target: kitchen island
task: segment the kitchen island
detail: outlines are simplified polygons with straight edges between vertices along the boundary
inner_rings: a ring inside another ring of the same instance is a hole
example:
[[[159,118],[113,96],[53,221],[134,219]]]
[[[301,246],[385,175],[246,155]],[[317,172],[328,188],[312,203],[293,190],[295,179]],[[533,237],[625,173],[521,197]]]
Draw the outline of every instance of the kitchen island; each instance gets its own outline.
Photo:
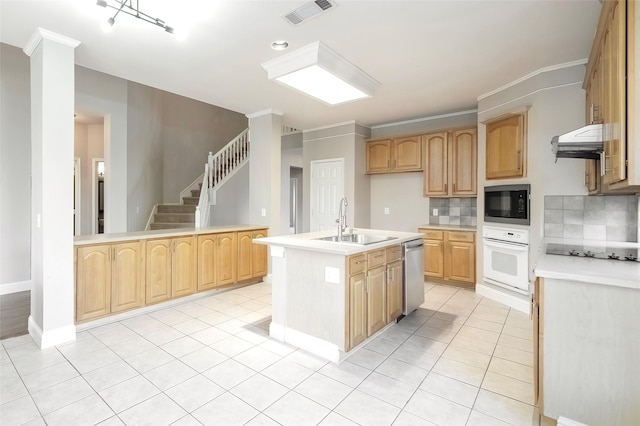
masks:
[[[269,244],[272,263],[272,321],[270,325],[270,336],[335,362],[340,362],[348,356],[348,352],[364,344],[402,314],[402,243],[423,237],[418,233],[360,229],[354,232],[360,238],[345,236],[346,242],[326,241],[337,233],[330,231],[255,239],[255,243]]]
[[[534,382],[536,397],[542,415],[555,419],[562,416],[590,425],[620,425],[637,424],[640,414],[638,399],[640,392],[640,370],[637,365],[640,357],[640,263],[633,261],[602,259],[579,256],[565,256],[546,254],[547,244],[565,244],[592,247],[598,243],[547,238],[542,252],[538,257],[534,271],[537,278],[533,304],[534,328]],[[616,252],[622,254],[639,247],[638,243],[617,243]],[[611,251],[611,242],[607,242],[607,249]]]

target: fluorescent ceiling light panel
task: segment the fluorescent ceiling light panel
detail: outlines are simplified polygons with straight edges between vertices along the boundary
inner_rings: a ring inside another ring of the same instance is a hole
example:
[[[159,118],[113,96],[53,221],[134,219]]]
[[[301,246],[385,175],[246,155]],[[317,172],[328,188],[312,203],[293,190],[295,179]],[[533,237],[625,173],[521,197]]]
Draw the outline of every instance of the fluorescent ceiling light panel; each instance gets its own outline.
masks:
[[[321,42],[316,42],[295,50],[262,64],[263,68],[267,71],[269,79],[285,84],[328,104],[333,105],[373,96],[375,88],[380,85],[377,81]]]

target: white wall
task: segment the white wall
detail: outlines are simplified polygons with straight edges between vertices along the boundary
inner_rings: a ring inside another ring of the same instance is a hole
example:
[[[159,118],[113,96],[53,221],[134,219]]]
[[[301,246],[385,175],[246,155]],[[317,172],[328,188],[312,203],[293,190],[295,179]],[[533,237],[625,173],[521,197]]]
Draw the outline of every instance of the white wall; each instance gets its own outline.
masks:
[[[31,278],[30,267],[30,219],[31,203],[30,180],[31,171],[30,86],[29,57],[20,49],[0,43],[0,138],[0,293],[28,289],[28,282]],[[27,282],[26,287],[17,283]]]
[[[248,162],[238,170],[216,193],[216,205],[210,206],[210,226],[224,225],[248,224],[251,222],[249,212],[249,184],[250,168]]]
[[[585,124],[585,93],[581,86],[585,73],[584,65],[574,65],[552,70],[546,70],[503,90],[480,99],[478,109],[478,192],[482,193],[485,185],[494,185],[527,183],[531,184],[531,223],[529,227],[514,225],[507,225],[516,228],[526,228],[530,230],[530,272],[533,265],[544,234],[544,195],[585,195],[584,180],[584,159],[559,159],[557,164],[551,152],[550,140],[553,136],[577,129]],[[486,167],[484,160],[486,155],[486,127],[483,122],[507,113],[527,109],[528,128],[527,135],[527,175],[519,179],[506,179],[487,181],[485,177]],[[484,197],[478,197],[477,209],[478,215],[477,220],[479,232],[483,225]],[[477,245],[477,281],[482,282],[482,245]]]
[[[289,230],[290,218],[290,183],[291,175],[290,171],[291,167],[297,167],[302,168],[304,163],[303,156],[303,152],[302,148],[294,148],[290,149],[282,149],[281,166],[281,180],[282,184],[281,191],[281,230]],[[303,182],[299,182],[298,185],[303,185]],[[300,216],[299,221],[302,219]],[[298,201],[301,202],[300,198]]]

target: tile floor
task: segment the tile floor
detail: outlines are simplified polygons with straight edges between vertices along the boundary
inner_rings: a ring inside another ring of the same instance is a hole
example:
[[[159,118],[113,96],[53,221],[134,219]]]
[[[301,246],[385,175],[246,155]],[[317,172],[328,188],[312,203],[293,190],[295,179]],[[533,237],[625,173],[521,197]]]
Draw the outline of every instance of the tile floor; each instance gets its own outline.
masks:
[[[426,303],[419,309],[388,329],[338,366],[267,337],[271,308],[271,286],[265,282],[214,295],[80,332],[75,342],[40,351],[28,335],[0,341],[0,425],[169,425],[410,425],[471,426],[538,425],[533,405],[531,321],[525,315],[463,289],[425,283]]]

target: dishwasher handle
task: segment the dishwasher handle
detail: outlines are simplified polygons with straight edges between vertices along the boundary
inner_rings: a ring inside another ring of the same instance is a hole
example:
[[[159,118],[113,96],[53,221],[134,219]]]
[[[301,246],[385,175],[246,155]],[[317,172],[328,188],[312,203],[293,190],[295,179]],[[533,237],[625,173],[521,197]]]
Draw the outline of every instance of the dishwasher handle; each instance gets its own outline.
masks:
[[[414,240],[408,241],[402,244],[405,252],[421,249],[423,248],[424,244],[422,239],[416,239],[418,240]]]

